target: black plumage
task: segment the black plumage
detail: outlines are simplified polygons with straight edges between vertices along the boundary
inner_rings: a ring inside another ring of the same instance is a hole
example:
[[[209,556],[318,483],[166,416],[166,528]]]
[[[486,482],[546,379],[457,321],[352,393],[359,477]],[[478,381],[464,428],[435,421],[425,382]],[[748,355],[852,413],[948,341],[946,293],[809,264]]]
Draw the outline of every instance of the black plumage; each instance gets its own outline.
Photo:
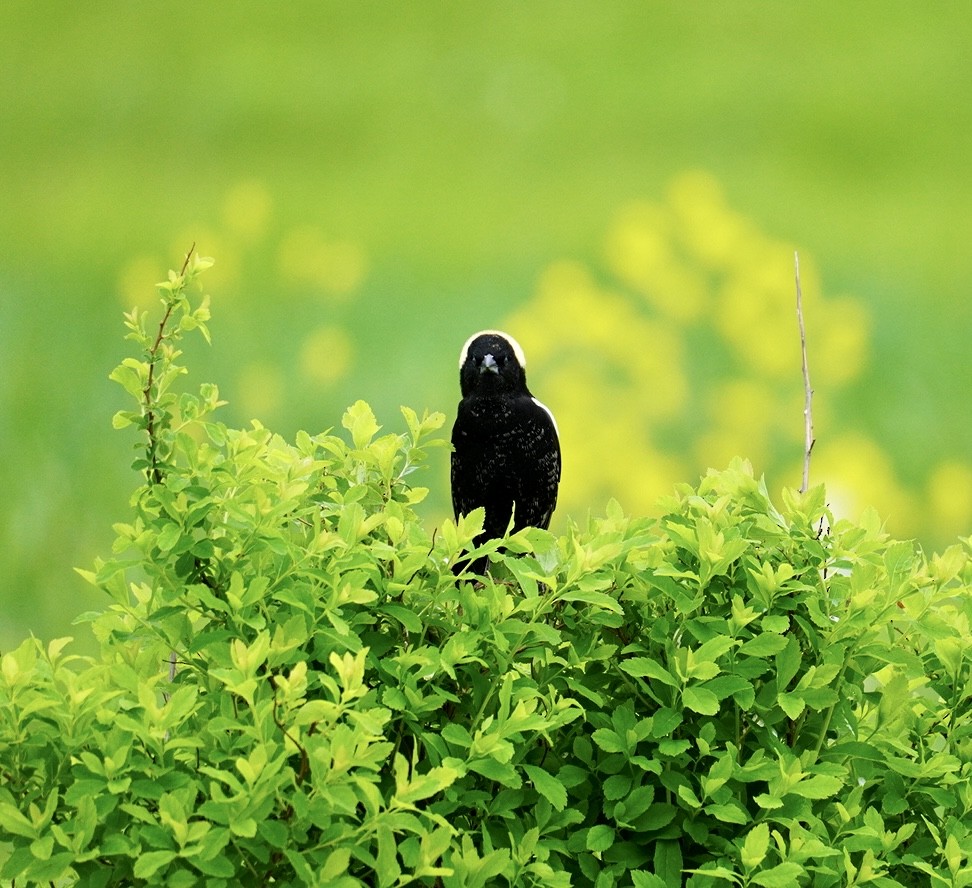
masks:
[[[547,528],[555,507],[561,471],[561,454],[556,423],[550,410],[533,396],[527,386],[523,351],[513,338],[499,331],[481,331],[466,341],[460,355],[460,388],[462,396],[452,434],[453,453],[451,463],[452,500],[456,518],[482,506],[485,510],[484,529],[475,544],[504,535],[513,517],[513,531],[529,526]],[[470,565],[475,572],[483,572],[485,558]]]

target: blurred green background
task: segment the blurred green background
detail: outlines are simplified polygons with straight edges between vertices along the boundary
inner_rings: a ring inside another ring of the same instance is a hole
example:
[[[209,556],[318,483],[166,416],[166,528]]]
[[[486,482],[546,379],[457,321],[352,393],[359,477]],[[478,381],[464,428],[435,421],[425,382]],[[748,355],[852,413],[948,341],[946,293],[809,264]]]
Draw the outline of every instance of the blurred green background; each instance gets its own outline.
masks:
[[[193,243],[218,263],[204,280],[213,298],[213,347],[189,343],[189,384],[216,381],[229,403],[223,420],[240,425],[256,417],[284,435],[338,426],[345,405],[364,397],[389,430],[402,429],[399,404],[455,413],[458,347],[477,328],[503,326],[527,347],[531,387],[558,414],[565,450],[565,481],[556,530],[615,496],[629,511],[650,511],[656,496],[739,453],[766,474],[772,491],[799,483],[803,400],[794,305],[793,250],[800,250],[818,439],[811,480],[828,482],[833,507],[849,515],[873,503],[895,533],[941,548],[972,525],[972,372],[969,359],[972,207],[972,7],[964,3],[667,4],[619,3],[67,3],[7,1],[0,6],[4,50],[0,59],[0,650],[32,631],[44,637],[68,633],[74,615],[105,603],[70,570],[107,551],[134,484],[132,431],[112,432],[109,418],[126,400],[106,375],[126,353],[120,312],[155,299],[153,286]],[[448,455],[441,450],[426,474],[429,524],[448,514]]]

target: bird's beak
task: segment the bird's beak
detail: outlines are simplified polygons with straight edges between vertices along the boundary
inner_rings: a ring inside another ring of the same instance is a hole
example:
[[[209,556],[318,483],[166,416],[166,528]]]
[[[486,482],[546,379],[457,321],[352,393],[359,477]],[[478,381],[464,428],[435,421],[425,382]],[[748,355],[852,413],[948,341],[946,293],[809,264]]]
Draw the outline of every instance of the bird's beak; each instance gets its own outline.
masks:
[[[480,366],[480,374],[489,371],[495,373],[499,372],[498,366],[494,358],[491,354],[486,354],[483,359],[482,363]]]

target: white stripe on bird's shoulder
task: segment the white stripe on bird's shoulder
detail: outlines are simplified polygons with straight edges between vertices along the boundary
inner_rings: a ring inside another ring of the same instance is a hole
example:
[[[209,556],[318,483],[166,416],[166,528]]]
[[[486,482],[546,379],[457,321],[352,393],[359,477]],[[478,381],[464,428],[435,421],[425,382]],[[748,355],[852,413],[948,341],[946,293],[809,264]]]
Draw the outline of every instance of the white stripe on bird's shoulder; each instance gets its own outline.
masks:
[[[535,404],[546,412],[550,418],[556,434],[559,440],[559,431],[556,420],[551,410],[544,404],[534,397],[532,399]]]
[[[521,368],[525,369],[526,363],[525,353],[520,345],[511,335],[499,330],[487,329],[475,333],[466,340],[460,352],[459,367],[462,368],[466,361],[468,350],[471,344],[478,338],[485,335],[492,335],[500,337],[506,340],[509,344]]]

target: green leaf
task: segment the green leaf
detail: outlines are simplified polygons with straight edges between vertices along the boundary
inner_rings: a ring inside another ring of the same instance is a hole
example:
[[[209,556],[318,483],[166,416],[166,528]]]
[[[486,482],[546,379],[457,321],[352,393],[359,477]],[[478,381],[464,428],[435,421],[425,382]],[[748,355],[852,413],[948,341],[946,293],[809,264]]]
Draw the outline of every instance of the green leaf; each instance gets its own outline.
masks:
[[[597,746],[606,752],[613,753],[622,752],[628,749],[626,745],[615,731],[605,728],[595,730],[592,734],[591,738]]]
[[[631,777],[624,775],[611,775],[602,785],[605,798],[612,801],[620,799],[626,795],[630,791],[632,782]]]
[[[393,885],[399,878],[401,871],[397,856],[397,846],[394,832],[391,828],[380,823],[377,828],[377,854],[376,867],[378,879],[378,885],[382,888]]]
[[[449,766],[438,766],[432,768],[425,774],[414,776],[404,788],[396,792],[395,799],[404,804],[413,804],[418,801],[428,798],[440,792],[453,784],[461,774],[456,768]]]
[[[652,718],[652,728],[651,735],[656,738],[669,737],[674,731],[683,721],[683,713],[667,707],[663,707],[656,711]]]
[[[176,852],[168,850],[142,852],[134,864],[133,875],[138,879],[148,879],[154,876],[176,858]]]
[[[586,845],[587,850],[594,852],[603,852],[609,849],[614,844],[615,836],[614,830],[608,826],[601,824],[593,827],[587,832]]]
[[[455,722],[450,722],[441,730],[441,737],[450,743],[467,748],[472,745],[473,739],[466,727]]]
[[[624,672],[635,677],[644,677],[651,678],[668,686],[677,687],[678,683],[674,676],[653,659],[642,657],[630,657],[621,661],[619,665]]]
[[[368,446],[374,436],[380,429],[370,406],[364,400],[358,400],[347,410],[342,419],[342,426],[350,431],[354,447],[359,450],[363,449]]]
[[[653,873],[648,873],[638,870],[633,870],[630,874],[634,888],[667,888],[666,883],[661,877]]]
[[[751,883],[768,888],[791,888],[799,883],[800,879],[806,875],[805,867],[793,862],[784,862],[772,868],[755,873],[751,878]]]
[[[725,635],[718,635],[705,642],[696,649],[693,653],[697,662],[709,661],[714,662],[734,648],[738,644],[737,640]]]
[[[620,614],[623,614],[623,609],[617,600],[608,594],[601,592],[589,590],[573,590],[560,595],[561,600],[571,602],[580,602],[589,604],[595,607],[600,608]]]
[[[704,688],[691,686],[682,689],[682,701],[687,708],[702,715],[715,715],[719,710],[719,700],[714,693]]]
[[[845,786],[844,781],[834,776],[823,774],[819,774],[801,780],[789,789],[789,793],[802,797],[812,799],[823,799],[828,798],[840,792]]]
[[[326,884],[347,872],[350,859],[350,848],[336,848],[329,854],[320,872],[320,879],[322,883]]]
[[[147,379],[148,369],[148,364],[127,357],[122,363],[114,368],[109,375],[109,379],[121,385],[127,393],[141,402]]]
[[[33,825],[18,809],[8,802],[0,801],[0,826],[9,833],[33,839],[38,837],[38,831]]]
[[[777,654],[787,647],[788,637],[770,632],[764,632],[740,645],[739,653],[755,657],[765,657]]]
[[[691,788],[681,784],[678,788],[678,797],[687,803],[690,808],[695,809],[701,807],[701,803],[697,796]]]
[[[770,836],[768,824],[764,822],[756,825],[748,832],[740,850],[740,860],[745,870],[750,871],[761,864],[768,851]]]
[[[683,861],[680,847],[678,841],[662,840],[655,843],[653,860],[655,873],[664,880],[665,884],[671,886],[677,886],[682,884],[682,871]]]
[[[516,789],[521,786],[522,781],[515,768],[507,763],[502,763],[493,758],[483,758],[467,763],[468,768],[480,774],[505,786]]]
[[[424,625],[420,617],[412,610],[403,606],[394,604],[386,604],[381,606],[380,611],[396,620],[409,632],[420,634]]]
[[[158,534],[156,541],[158,548],[163,552],[168,552],[172,550],[181,537],[183,532],[181,525],[174,523],[167,523]]]
[[[799,669],[802,659],[802,655],[799,643],[795,636],[788,636],[785,648],[778,653],[775,660],[777,677],[777,687],[782,691],[786,689]]]
[[[727,804],[713,804],[705,807],[704,811],[722,822],[744,825],[751,821],[748,812],[738,803],[729,803]]]
[[[780,707],[790,720],[796,720],[801,714],[805,708],[805,703],[802,697],[796,694],[783,692],[778,695],[777,700]]]
[[[547,799],[555,810],[561,811],[567,806],[567,791],[561,782],[542,768],[531,765],[524,765],[524,770],[540,795]]]

